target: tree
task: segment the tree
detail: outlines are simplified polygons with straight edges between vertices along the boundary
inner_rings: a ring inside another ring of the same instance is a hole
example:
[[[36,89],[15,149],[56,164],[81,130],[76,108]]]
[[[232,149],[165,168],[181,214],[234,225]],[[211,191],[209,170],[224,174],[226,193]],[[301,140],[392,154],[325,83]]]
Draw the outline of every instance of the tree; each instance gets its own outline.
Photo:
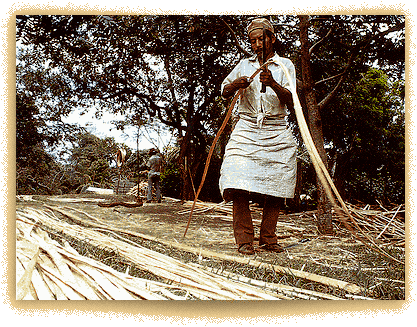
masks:
[[[404,17],[388,16],[299,16],[300,23],[301,63],[303,86],[308,114],[308,121],[312,137],[322,159],[326,166],[328,162],[327,154],[324,148],[325,140],[322,127],[323,125],[322,118],[324,110],[335,98],[350,75],[350,85],[358,79],[358,75],[365,70],[378,59],[380,65],[393,65],[393,55],[404,62],[404,48],[396,46],[395,42],[388,38],[390,33],[404,30]],[[325,234],[332,234],[332,222],[329,202],[318,180],[318,230]],[[395,66],[398,70],[393,70],[394,73],[401,74],[402,64]],[[383,44],[390,56],[382,53],[381,44]],[[308,34],[313,30],[314,36]]]
[[[60,172],[62,167],[48,149],[52,148],[58,144],[60,140],[64,138],[67,133],[75,128],[54,124],[54,120],[49,118],[44,115],[36,104],[36,97],[26,93],[17,88],[16,99],[16,194],[54,194],[58,189],[58,185],[55,184],[55,176]]]
[[[354,87],[351,93],[342,95],[339,100],[330,106],[327,114],[336,128],[325,127],[326,133],[334,145],[328,150],[332,153],[334,175],[340,190],[346,199],[373,202],[378,199],[387,202],[404,203],[405,156],[404,81],[391,81],[384,72],[375,68],[371,68],[363,74],[361,79]]]
[[[145,126],[159,122],[176,136],[179,148],[177,168],[181,173],[184,200],[193,197],[190,176],[195,180],[201,170],[208,147],[221,122],[226,103],[220,96],[220,83],[240,58],[248,55],[249,46],[246,40],[245,28],[248,16],[88,16],[17,16],[17,39],[24,44],[25,55],[21,59],[25,74],[17,73],[21,92],[30,92],[29,97],[36,95],[35,104],[43,115],[59,126],[59,118],[75,107],[97,108],[97,118],[105,111],[122,114],[125,119],[113,123],[121,129],[128,125]],[[343,165],[343,160],[354,157],[347,149],[349,136],[343,134],[347,126],[353,126],[355,117],[339,109],[352,101],[359,91],[356,87],[371,67],[377,67],[389,77],[385,94],[396,94],[397,100],[391,102],[393,108],[401,108],[401,83],[390,82],[402,80],[404,73],[404,16],[370,16],[311,16],[298,18],[294,16],[271,16],[277,31],[277,50],[280,55],[290,57],[297,67],[301,97],[310,128],[324,159],[333,170],[336,181],[345,181],[341,187],[351,193],[359,179],[363,177],[396,182],[401,174],[398,165],[385,165],[380,175],[372,175],[373,165],[365,165]],[[393,115],[385,140],[395,144],[401,144],[401,137],[395,137],[395,131],[401,133],[405,115],[400,112]],[[386,156],[393,153],[385,144],[378,151]],[[368,141],[378,139],[379,135],[370,134]],[[225,144],[227,134],[220,143]],[[380,133],[381,129],[374,129],[375,133]],[[352,112],[359,112],[359,106]]]
[[[70,165],[75,173],[82,177],[83,181],[83,184],[91,184],[106,188],[112,186],[113,180],[117,176],[116,167],[116,158],[117,150],[124,147],[115,142],[114,138],[107,137],[103,139],[97,137],[88,132],[82,132],[76,135],[77,140],[71,151],[70,161]],[[127,156],[130,156],[131,151],[127,150]]]
[[[127,119],[116,123],[118,128],[122,128],[127,124],[133,124],[139,119],[146,121],[157,119],[175,133],[180,141],[180,155],[184,187],[183,198],[189,199],[193,196],[187,170],[183,161],[185,157],[193,177],[205,155],[209,141],[219,124],[219,118],[223,107],[216,99],[220,94],[219,85],[225,75],[239,58],[232,54],[239,54],[231,40],[230,27],[240,26],[243,22],[235,17],[199,16],[17,16],[18,37],[28,44],[32,44],[42,51],[61,76],[65,76],[71,83],[73,94],[77,94],[78,104],[88,106],[94,103],[98,109],[97,116],[103,110],[123,114]]]

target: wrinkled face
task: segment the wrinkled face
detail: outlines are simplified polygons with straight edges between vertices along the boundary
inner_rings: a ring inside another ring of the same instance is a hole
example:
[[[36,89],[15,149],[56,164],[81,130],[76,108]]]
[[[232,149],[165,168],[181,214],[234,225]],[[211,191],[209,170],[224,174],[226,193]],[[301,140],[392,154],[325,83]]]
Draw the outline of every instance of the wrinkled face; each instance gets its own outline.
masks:
[[[252,31],[249,35],[249,39],[252,49],[259,59],[262,58],[263,36],[263,30],[261,29],[257,29]],[[270,37],[266,34],[265,33],[266,58],[265,60],[270,58],[272,56],[273,52],[273,45],[275,42],[275,36]]]

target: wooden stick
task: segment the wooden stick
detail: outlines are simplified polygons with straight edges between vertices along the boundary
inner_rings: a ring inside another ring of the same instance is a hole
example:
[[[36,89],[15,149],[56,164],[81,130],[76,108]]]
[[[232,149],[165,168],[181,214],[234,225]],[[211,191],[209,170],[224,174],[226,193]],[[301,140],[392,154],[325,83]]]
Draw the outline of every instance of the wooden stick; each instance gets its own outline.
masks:
[[[377,239],[384,233],[387,228],[391,223],[394,219],[398,212],[401,207],[400,205],[395,213],[391,219],[388,223],[376,238]]]

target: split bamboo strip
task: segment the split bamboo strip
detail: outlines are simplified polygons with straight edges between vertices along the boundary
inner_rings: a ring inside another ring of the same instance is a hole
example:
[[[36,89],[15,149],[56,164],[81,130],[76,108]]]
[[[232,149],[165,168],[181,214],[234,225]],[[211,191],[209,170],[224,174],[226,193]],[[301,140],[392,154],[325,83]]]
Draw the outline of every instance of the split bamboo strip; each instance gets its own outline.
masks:
[[[37,269],[34,269],[32,277],[32,284],[35,290],[38,299],[49,300],[54,300],[54,296],[48,285],[46,283]]]
[[[71,252],[66,254],[72,261],[76,262],[80,262],[89,265],[94,268],[100,269],[101,273],[105,275],[110,279],[121,278],[120,282],[127,286],[125,288],[132,292],[137,294],[144,298],[149,299],[160,299],[162,298],[151,292],[159,291],[162,287],[169,288],[176,288],[165,284],[155,282],[132,277],[128,275],[123,275],[104,265],[92,259],[84,257],[80,257],[77,253]],[[98,286],[96,287],[101,287],[88,275],[85,275],[86,278],[90,280]],[[138,288],[132,289],[131,285],[135,285]],[[84,274],[84,272],[80,270],[80,274]],[[76,267],[78,266],[74,266],[75,269],[80,269]]]
[[[302,232],[306,231],[306,229],[302,227],[298,227],[293,225],[294,224],[282,222],[278,221],[277,224],[277,228],[279,228],[281,227],[285,229],[298,231]],[[209,215],[209,217],[218,218],[219,218],[222,220],[231,222],[233,221],[233,217],[231,216],[223,216]],[[252,218],[252,222],[260,225],[262,221],[261,219],[256,219]]]
[[[62,257],[56,250],[52,244],[49,244],[44,240],[39,237],[35,234],[32,234],[32,237],[37,243],[49,256],[57,267],[59,272],[68,283],[73,284],[77,284],[77,281],[75,279],[68,266],[65,262]]]
[[[110,297],[104,294],[103,288],[93,279],[88,275],[77,265],[79,261],[73,260],[75,261],[67,260],[66,258],[66,262],[73,272],[75,278],[77,282],[77,284],[83,295],[87,300],[97,300],[110,299]],[[80,256],[77,254],[78,258]]]
[[[184,244],[160,240],[150,236],[125,230],[112,228],[111,226],[106,226],[111,230],[130,234],[136,236],[151,240],[189,252],[208,257],[217,258],[239,263],[246,264],[261,268],[271,269],[278,272],[313,281],[342,289],[355,294],[364,291],[360,287],[354,284],[310,273],[276,265],[269,264],[243,257],[227,255],[208,250],[198,249]],[[49,208],[69,216],[73,219],[76,219],[84,223],[86,222],[79,217],[59,208],[47,206]],[[58,230],[63,230],[64,233],[68,233],[70,229],[61,227]],[[103,222],[99,227],[106,227]],[[130,260],[131,254],[127,253],[127,255]],[[157,274],[158,272],[155,266],[154,270]],[[119,250],[121,254],[126,251]],[[135,258],[132,258],[134,262],[136,262]],[[92,223],[92,225],[97,225],[96,223]],[[74,234],[74,237],[80,236]]]
[[[44,281],[45,279],[46,284],[57,293],[62,294],[66,294],[72,299],[80,299],[80,297],[73,292],[68,285],[67,286],[65,282],[59,280],[59,278],[55,276],[55,274],[48,270],[48,268],[44,270],[49,276],[50,277],[49,282],[45,277]],[[139,290],[135,289],[128,285],[129,290],[131,290],[135,293],[141,294],[143,293]],[[54,287],[50,287],[50,283],[52,279],[56,282]],[[155,299],[160,299],[160,297],[150,295],[148,298]],[[51,297],[39,296],[38,297],[38,298],[43,299],[51,299]],[[83,289],[84,293],[87,289],[86,284],[83,285],[81,285]],[[97,296],[92,298],[87,296],[88,299],[99,299]],[[126,299],[133,298],[130,296],[126,296],[126,297],[122,299]],[[38,291],[38,287],[35,286],[36,293],[40,293]],[[57,288],[61,289],[64,291],[56,292]],[[112,297],[108,297],[109,299]]]
[[[84,297],[89,300],[96,300],[105,299],[107,297],[101,296],[102,290],[101,286],[93,279],[88,275],[83,272],[80,267],[73,263],[72,261],[66,260],[66,262],[70,268],[73,274],[79,288],[83,290]]]
[[[397,211],[395,213],[391,219],[388,223],[376,238],[377,239],[383,234],[388,227],[393,221],[398,212],[401,207],[398,207]]]
[[[364,289],[352,283],[347,282],[315,274],[280,266],[277,265],[267,264],[257,261],[249,261],[246,263],[259,268],[272,269],[276,272],[278,272],[309,280],[326,285],[338,288],[346,291],[352,293],[356,294],[364,291]]]
[[[314,291],[306,290],[299,288],[282,284],[276,283],[270,283],[236,274],[226,270],[221,270],[215,269],[192,263],[191,265],[193,265],[200,268],[200,269],[207,270],[215,275],[219,275],[241,282],[247,283],[256,286],[271,290],[271,291],[282,292],[282,299],[290,299],[295,297],[306,300],[328,299],[331,300],[344,300],[344,299],[334,296],[327,294]]]
[[[29,277],[31,278],[28,283],[25,287],[24,292],[25,290],[25,295],[24,293],[22,298],[17,295],[21,295],[21,292],[17,292],[16,300],[38,300],[36,293],[31,280],[32,278],[32,276]],[[28,266],[25,265],[17,258],[16,262],[25,273],[26,269],[24,268]],[[23,290],[19,288],[19,289],[16,290],[21,291]],[[28,270],[30,269],[26,268]]]
[[[215,211],[222,212],[227,214],[231,214],[232,210],[231,206],[226,205],[224,202],[220,203],[209,203],[198,201],[195,206],[194,212],[199,213],[200,213],[212,210]],[[180,211],[176,214],[188,214],[192,211],[189,209],[185,209],[185,210]],[[191,206],[194,204],[190,201],[183,202],[183,206]]]
[[[143,269],[147,270],[172,281],[191,293],[197,293],[215,299],[269,299],[274,297],[261,290],[249,286],[245,287],[230,281],[215,278],[197,269],[169,257],[141,247],[135,247],[97,232],[66,224],[59,226],[67,233],[74,229],[73,237],[87,237],[93,242],[107,247],[116,249],[120,254]],[[52,258],[49,265],[42,262],[40,266],[48,276],[62,291],[69,299],[83,299],[89,296],[80,289],[76,279],[70,273],[66,260],[76,255],[58,244],[53,250],[53,244],[46,241],[46,235],[42,238],[37,235],[31,239],[39,243],[40,247]],[[122,286],[113,283],[114,278],[107,276],[102,272],[82,262],[77,262],[77,267],[82,270],[99,284],[103,295],[113,299],[134,299],[135,297]],[[38,211],[33,211],[37,216],[37,220],[43,223],[50,218]],[[49,266],[56,265],[55,271]],[[133,294],[141,294],[139,290]],[[16,216],[19,217],[19,211]]]
[[[345,296],[354,300],[373,300],[375,299],[367,297],[352,295],[348,294]]]
[[[17,291],[16,298],[17,300],[21,300],[25,298],[25,296],[29,293],[30,289],[30,286],[34,269],[39,257],[40,251],[39,247],[36,253],[33,257],[27,264],[25,268],[21,260],[19,260],[25,270],[23,275],[22,276],[19,280],[16,286]]]
[[[38,274],[38,280],[36,280],[36,285],[34,279],[31,280],[34,284],[36,293],[41,294],[40,296],[37,296],[37,298],[46,299],[51,299],[51,293],[48,292],[48,295],[45,296],[44,290],[48,290],[47,289],[55,291],[58,295],[57,297],[66,299],[67,297],[63,296],[64,293],[68,295],[72,299],[80,299],[80,297],[75,293],[71,289],[64,281],[60,281],[56,275],[60,275],[58,269],[54,272],[52,271],[54,267],[56,267],[52,260],[50,263],[43,267],[45,274],[49,274],[49,279],[44,276],[43,280],[40,280],[41,276]],[[148,296],[154,299],[158,299],[161,297],[153,296]],[[134,292],[141,294],[141,291],[133,289]],[[83,290],[85,293],[86,287],[85,282],[83,286]],[[40,284],[43,288],[42,292],[40,292]],[[60,265],[64,264],[63,263],[61,258]],[[53,287],[51,281],[54,281],[54,286]],[[89,299],[98,299],[97,296],[94,298]],[[128,289],[132,290],[131,285]],[[34,274],[38,271],[34,270]],[[58,288],[61,291],[57,292]],[[42,267],[43,263],[40,265],[42,269]],[[23,256],[22,261],[25,259]],[[20,242],[21,245],[24,242]],[[18,288],[19,290],[24,288]],[[132,298],[131,296],[127,298]],[[26,271],[29,273],[29,270]],[[21,251],[17,251],[18,253]]]
[[[85,300],[86,298],[82,296],[79,292],[76,291],[61,279],[56,276],[56,275],[44,269],[43,270],[48,277],[60,290],[69,300]]]
[[[115,285],[108,279],[98,270],[86,264],[78,263],[77,266],[83,271],[87,274],[98,283],[103,290],[109,295],[109,297],[115,300],[131,300],[136,299],[132,295],[123,288],[120,288]]]
[[[44,280],[50,289],[57,301],[58,300],[69,300],[69,299],[64,293],[57,285],[57,284],[52,281],[53,280],[49,278],[45,272],[41,270],[41,274]]]
[[[159,290],[164,290],[164,292],[162,292],[166,297],[157,294],[132,283],[128,283],[126,279],[120,279],[116,276],[109,273],[104,273],[103,271],[102,274],[106,276],[108,280],[115,284],[117,283],[121,286],[122,286],[131,293],[134,294],[141,299],[150,300],[165,300],[166,298],[167,297],[172,299],[175,295],[164,288],[159,288]]]
[[[47,254],[41,257],[39,265],[42,270],[48,277],[54,281],[57,285],[69,299],[88,299],[93,300],[98,298],[95,291],[91,286],[86,284],[81,281],[81,278],[77,278],[75,273],[71,275],[71,280],[66,280],[65,276],[61,275],[59,270],[57,269],[52,260]]]
[[[102,202],[106,201],[105,199],[95,198],[65,198],[53,196],[49,197],[48,196],[48,200],[59,202],[72,203],[95,202]]]

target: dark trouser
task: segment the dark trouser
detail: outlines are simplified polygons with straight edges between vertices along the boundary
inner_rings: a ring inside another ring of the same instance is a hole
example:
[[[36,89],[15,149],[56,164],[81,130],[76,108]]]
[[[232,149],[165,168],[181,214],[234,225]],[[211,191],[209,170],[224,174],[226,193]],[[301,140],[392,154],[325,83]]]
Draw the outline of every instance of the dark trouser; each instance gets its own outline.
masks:
[[[250,197],[248,192],[242,191],[235,191],[233,195],[233,226],[236,243],[240,245],[246,243],[253,243],[254,237],[254,231],[252,219],[249,207],[249,201]],[[265,196],[264,201],[263,214],[261,226],[260,230],[259,245],[270,244],[277,244],[277,237],[275,232],[281,205],[282,205],[284,199],[269,196]]]
[[[157,201],[160,201],[161,200],[160,181],[160,176],[158,175],[154,175],[156,176],[148,177],[147,200],[150,201],[152,200],[152,187],[155,187],[156,191],[156,197]]]

